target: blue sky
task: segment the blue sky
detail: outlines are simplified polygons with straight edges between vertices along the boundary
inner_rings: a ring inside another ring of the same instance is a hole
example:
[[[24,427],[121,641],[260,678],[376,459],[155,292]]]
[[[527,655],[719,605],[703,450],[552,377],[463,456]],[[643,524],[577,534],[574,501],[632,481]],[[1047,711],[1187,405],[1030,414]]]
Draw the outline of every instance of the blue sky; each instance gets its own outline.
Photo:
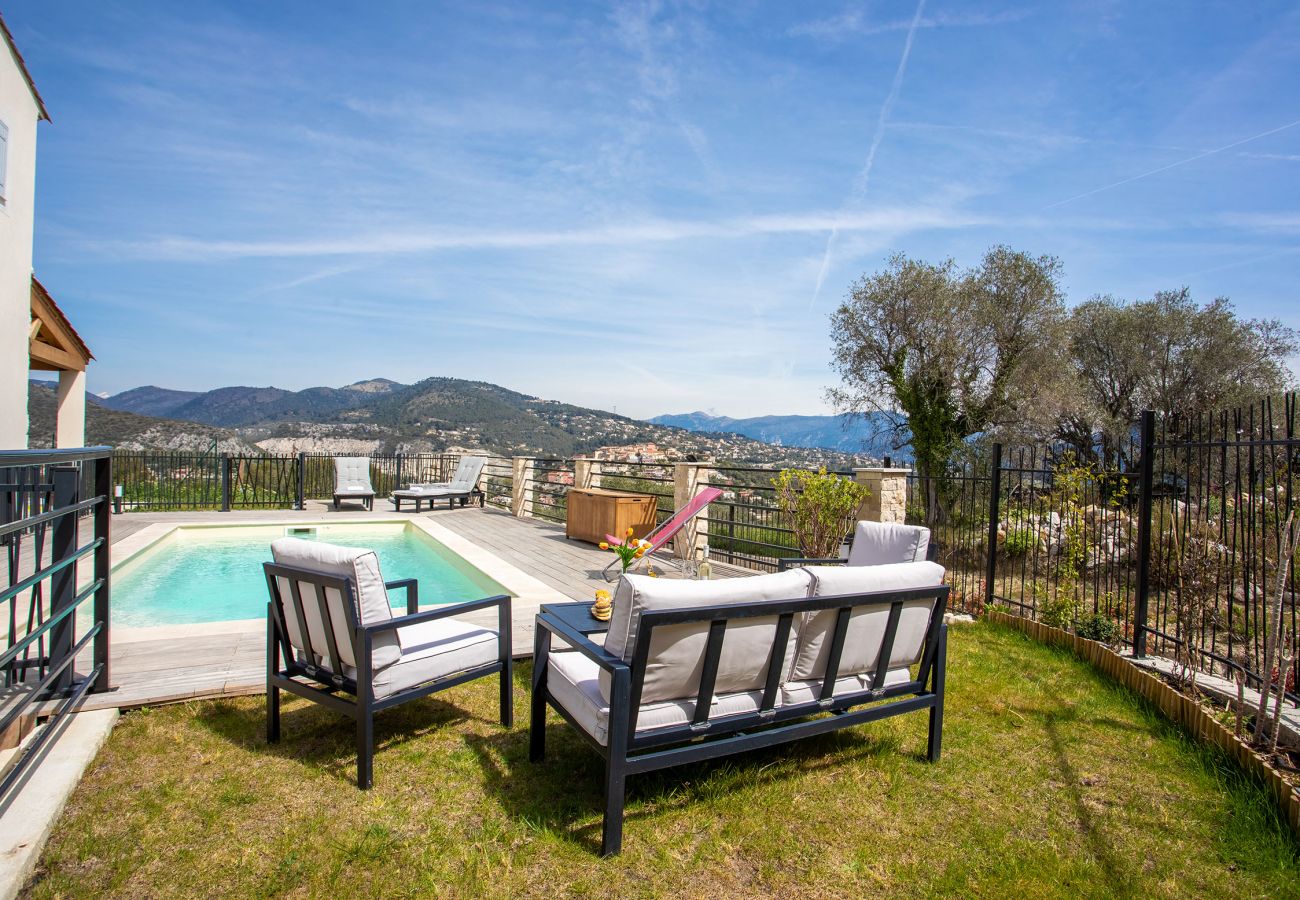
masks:
[[[586,4],[100,3],[23,0],[3,9],[53,117],[40,131],[35,268],[99,357],[89,373],[91,390],[112,392],[147,383],[193,390],[239,383],[297,388],[384,376],[407,382],[436,374],[487,380],[526,392],[640,416],[702,408],[733,416],[822,412],[829,371],[828,317],[856,276],[880,267],[891,251],[973,265],[992,243],[1061,256],[1072,303],[1103,292],[1130,299],[1186,284],[1200,301],[1226,295],[1245,317],[1276,317],[1300,328],[1300,8],[1294,3],[671,3]]]

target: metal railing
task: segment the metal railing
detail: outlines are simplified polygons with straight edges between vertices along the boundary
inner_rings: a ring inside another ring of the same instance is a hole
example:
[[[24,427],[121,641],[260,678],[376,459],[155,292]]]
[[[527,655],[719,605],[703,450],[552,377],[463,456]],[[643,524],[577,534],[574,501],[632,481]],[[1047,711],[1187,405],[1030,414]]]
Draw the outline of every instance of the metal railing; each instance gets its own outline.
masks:
[[[554,458],[535,458],[525,478],[524,487],[526,508],[533,517],[564,523],[567,515],[567,492],[574,482],[574,460]]]
[[[783,524],[784,518],[776,499],[776,489],[771,483],[781,470],[775,468],[752,466],[713,467],[713,474],[704,485],[721,489],[723,493],[701,517],[707,525],[710,556],[716,560],[762,571],[776,571],[778,558],[802,556],[792,529]],[[836,472],[842,476],[853,479],[853,472]]]
[[[0,544],[4,549],[7,567],[5,586],[0,590],[0,608],[5,618],[5,641],[0,663],[4,692],[0,702],[0,733],[18,737],[34,724],[39,704],[55,703],[42,729],[23,745],[0,777],[0,807],[6,806],[45,745],[60,733],[63,717],[75,710],[88,692],[109,690],[110,581],[110,499],[112,483],[112,452],[107,447],[68,450],[0,451]],[[79,568],[89,562],[92,578],[79,580]],[[88,670],[77,668],[78,657],[89,653]],[[82,609],[89,605],[88,621]]]
[[[116,511],[153,511],[259,509],[301,509],[307,500],[330,500],[335,484],[335,455],[315,453],[288,455],[244,455],[131,451],[114,452],[115,485],[121,487],[121,495],[113,501]],[[448,481],[459,460],[458,454],[371,454],[370,479],[378,497],[388,497],[393,490],[412,483],[435,483]]]
[[[513,493],[513,462],[511,458],[491,456],[487,457],[480,480],[480,486],[484,492],[485,504],[500,509],[508,510],[512,509]]]

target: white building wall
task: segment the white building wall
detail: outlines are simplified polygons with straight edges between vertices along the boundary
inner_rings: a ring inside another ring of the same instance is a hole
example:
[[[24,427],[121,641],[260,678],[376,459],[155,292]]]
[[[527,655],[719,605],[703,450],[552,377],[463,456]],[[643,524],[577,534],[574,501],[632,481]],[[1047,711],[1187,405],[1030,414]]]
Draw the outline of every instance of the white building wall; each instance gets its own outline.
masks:
[[[0,119],[8,129],[5,166],[4,204],[0,208],[0,449],[21,449],[27,446],[28,417],[27,408],[29,365],[30,291],[31,287],[37,124],[40,109],[7,42],[0,38]]]

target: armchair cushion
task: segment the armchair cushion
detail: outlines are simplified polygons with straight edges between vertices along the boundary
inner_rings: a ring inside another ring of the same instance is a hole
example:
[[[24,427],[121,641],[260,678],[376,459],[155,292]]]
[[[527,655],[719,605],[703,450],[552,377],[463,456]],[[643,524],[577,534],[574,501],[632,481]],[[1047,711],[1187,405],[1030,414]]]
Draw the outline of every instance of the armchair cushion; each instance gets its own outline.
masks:
[[[926,561],[930,535],[929,529],[921,526],[865,521],[858,521],[848,559],[848,566],[861,566],[908,562]]]
[[[945,569],[935,562],[916,562],[856,567],[824,566],[804,569],[812,579],[811,596],[859,594],[937,586],[942,583]],[[888,607],[862,607],[851,612],[839,670],[840,677],[875,671],[889,614]],[[797,649],[790,680],[797,681],[824,679],[837,613],[834,609],[804,615],[798,631]],[[890,670],[909,666],[920,660],[932,605],[930,601],[915,601],[904,604],[891,654]]]
[[[366,457],[341,457],[335,459],[336,474],[335,493],[340,495],[347,494],[374,494],[370,479],[370,459]]]
[[[675,609],[724,604],[750,604],[770,600],[786,600],[808,596],[810,578],[805,569],[799,569],[767,575],[711,581],[668,580],[633,574],[623,576],[618,584],[605,650],[630,662],[635,652],[641,613],[654,609]],[[656,627],[647,660],[642,697],[642,704],[695,696],[698,692],[709,627],[708,623]],[[715,686],[717,695],[763,690],[767,669],[777,624],[776,615],[729,623],[725,636]],[[783,662],[782,681],[786,680],[796,645],[792,632]],[[601,695],[608,702],[611,681],[606,673],[600,676]]]
[[[344,547],[286,536],[271,542],[272,556],[276,563],[323,574],[351,579],[355,589],[355,610],[359,624],[368,625],[391,620],[393,615],[376,554],[370,550]],[[287,579],[279,577],[279,589],[286,602],[285,626],[291,642],[298,650],[308,653],[321,663],[327,641],[314,586],[303,583],[300,587],[309,640],[304,640],[290,605],[291,589]],[[348,618],[343,614],[342,599],[337,590],[326,590],[326,601],[330,606],[339,654],[345,666],[356,667],[352,635],[347,628]],[[398,660],[402,652],[396,632],[383,632],[373,638],[372,666],[377,670]]]
[[[610,707],[601,686],[601,669],[594,661],[578,652],[555,652],[548,656],[547,689],[554,701],[568,711],[581,728],[602,745],[607,745]],[[638,712],[637,733],[659,728],[688,724],[692,719],[695,707],[695,698],[643,703]],[[762,690],[716,694],[710,709],[710,718],[758,711],[762,698]]]
[[[396,629],[396,634],[401,646],[401,655],[397,661],[373,673],[372,682],[375,699],[380,699],[433,680],[496,662],[499,657],[498,632],[449,618],[418,623]]]

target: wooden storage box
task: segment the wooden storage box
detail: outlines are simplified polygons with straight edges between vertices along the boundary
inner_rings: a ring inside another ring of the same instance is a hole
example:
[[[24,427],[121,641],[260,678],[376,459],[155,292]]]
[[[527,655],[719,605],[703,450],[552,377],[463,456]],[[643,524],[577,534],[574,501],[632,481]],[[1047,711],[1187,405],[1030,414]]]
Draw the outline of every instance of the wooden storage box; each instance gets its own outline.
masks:
[[[566,537],[597,543],[606,539],[606,534],[622,538],[629,527],[634,529],[634,536],[643,537],[655,527],[657,498],[653,495],[596,488],[584,489],[571,489],[567,496]]]

